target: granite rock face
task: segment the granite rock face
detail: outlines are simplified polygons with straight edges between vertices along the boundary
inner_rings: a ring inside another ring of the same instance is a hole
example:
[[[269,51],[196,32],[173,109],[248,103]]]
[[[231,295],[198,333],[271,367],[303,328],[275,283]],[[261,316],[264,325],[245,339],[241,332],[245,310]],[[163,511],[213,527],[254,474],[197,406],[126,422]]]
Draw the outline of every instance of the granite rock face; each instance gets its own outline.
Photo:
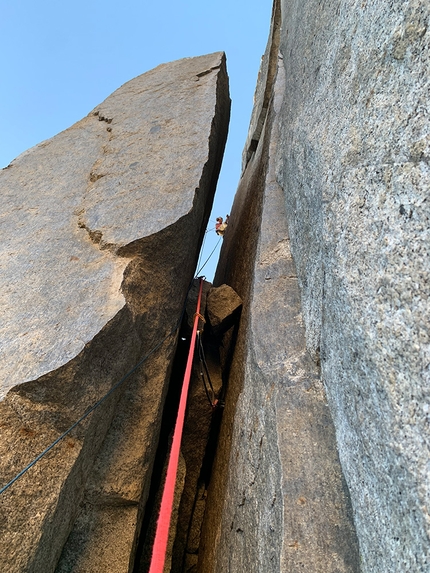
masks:
[[[0,327],[1,348],[0,459],[1,485],[7,482],[86,411],[147,354],[157,347],[142,367],[54,449],[1,496],[1,572],[53,572],[69,533],[73,530],[58,571],[129,571],[146,499],[176,338],[175,330],[197,260],[200,245],[210,211],[226,139],[230,105],[224,54],[218,53],[163,65],[125,84],[85,118],[67,130],[21,155],[0,173],[2,193],[1,302],[3,317]]]
[[[16,384],[35,379],[66,363],[78,353],[125,304],[125,297],[120,287],[124,271],[133,256],[143,250],[152,237],[176,224],[192,211],[193,203],[198,197],[203,167],[207,164],[209,132],[215,109],[216,71],[220,65],[218,55],[163,65],[125,84],[84,119],[66,131],[24,153],[1,172],[2,200],[3,262],[1,304],[4,314],[0,333],[2,341],[2,395]],[[40,268],[50,270],[42,277]],[[52,281],[57,275],[62,281]]]
[[[226,406],[209,497],[201,553],[198,571],[361,571],[365,573],[424,573],[430,569],[430,429],[429,247],[430,243],[429,170],[429,3],[421,0],[331,2],[275,0],[268,48],[263,58],[250,129],[243,156],[244,169],[223,246],[215,284],[231,284],[245,303],[226,399]]]
[[[277,74],[274,101],[268,111],[257,149],[248,162],[236,196],[215,279],[216,285],[225,282],[236,290],[244,303],[234,356],[230,371],[219,444],[209,489],[198,566],[200,572],[254,571],[295,573],[300,571],[357,573],[359,569],[358,543],[355,534],[347,489],[344,483],[336,446],[335,432],[317,367],[307,352],[297,276],[291,255],[283,192],[276,180],[275,159],[279,144],[279,117],[285,80],[282,67]],[[277,52],[274,63],[278,66]]]
[[[285,192],[288,224],[301,290],[308,349],[321,363],[322,376],[336,428],[340,457],[351,494],[364,572],[425,572],[430,567],[430,477],[429,470],[430,438],[429,424],[430,376],[429,299],[430,290],[429,119],[429,3],[422,0],[388,2],[282,2],[282,29],[280,47],[287,79],[282,115],[282,143],[278,158],[278,180]]]

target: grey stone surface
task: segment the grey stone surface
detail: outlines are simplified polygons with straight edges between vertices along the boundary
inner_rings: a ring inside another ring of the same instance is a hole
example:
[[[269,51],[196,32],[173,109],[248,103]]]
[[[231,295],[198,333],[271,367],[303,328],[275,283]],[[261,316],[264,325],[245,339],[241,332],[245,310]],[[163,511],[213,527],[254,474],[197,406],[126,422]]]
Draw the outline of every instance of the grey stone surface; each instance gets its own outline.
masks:
[[[277,71],[277,57],[279,48],[281,9],[280,2],[277,0],[273,2],[272,15],[269,36],[265,52],[262,58],[254,96],[254,105],[252,111],[247,137],[242,156],[242,172],[244,171],[248,162],[252,157],[256,150],[263,130],[272,94],[272,87]]]
[[[227,282],[238,292],[244,303],[236,349],[230,373],[218,451],[209,488],[198,568],[199,573],[220,572],[285,572],[356,573],[360,571],[357,539],[354,530],[348,492],[344,482],[336,446],[335,432],[318,369],[307,352],[297,276],[291,254],[283,191],[276,181],[275,161],[279,142],[279,116],[285,82],[281,67],[275,86],[276,99],[272,102],[255,155],[251,158],[242,178],[231,214],[232,226],[223,246],[215,283]]]
[[[429,330],[429,182],[429,2],[418,0],[327,2],[282,1],[281,49],[287,80],[282,115],[282,142],[279,154],[278,179],[285,192],[292,249],[300,283],[308,348],[316,360],[321,359],[322,374],[336,428],[340,457],[351,494],[364,572],[425,572],[430,568],[429,380],[430,347]]]
[[[207,301],[206,311],[210,326],[214,334],[218,335],[230,328],[235,321],[237,321],[238,315],[242,307],[242,300],[234,290],[228,285],[224,284],[213,288],[209,291]]]
[[[178,222],[192,210],[204,166],[207,162],[210,121],[214,114],[217,75],[216,71],[221,64],[221,56],[217,54],[194,59],[183,59],[180,64],[165,64],[125,84],[85,118],[64,132],[24,153],[0,173],[0,182],[2,190],[1,233],[2,286],[0,303],[3,314],[0,333],[1,347],[1,396],[15,384],[34,379],[66,363],[80,352],[84,346],[125,304],[121,288],[122,277],[133,251],[138,251],[142,241]]]
[[[116,409],[116,414],[96,458],[86,485],[79,512],[55,570],[56,573],[101,573],[108,570],[118,573],[127,573],[133,565],[145,504],[148,498],[153,461],[156,453],[158,428],[160,424],[160,406],[170,372],[168,365],[173,345],[167,342],[153,360],[147,362],[141,375],[128,383]]]
[[[218,53],[163,65],[125,84],[89,115],[68,130],[24,153],[0,174],[2,197],[1,292],[4,319],[1,324],[1,387],[4,398],[0,405],[0,482],[2,486],[74,422],[165,337],[165,342],[127,383],[113,394],[62,442],[0,497],[0,571],[6,573],[52,573],[69,533],[73,531],[67,554],[67,571],[98,571],[94,560],[103,553],[103,545],[118,537],[118,546],[105,551],[110,571],[126,571],[130,565],[146,499],[175,343],[175,329],[197,261],[199,249],[211,207],[226,138],[230,105],[224,54]],[[90,532],[83,544],[82,531]]]

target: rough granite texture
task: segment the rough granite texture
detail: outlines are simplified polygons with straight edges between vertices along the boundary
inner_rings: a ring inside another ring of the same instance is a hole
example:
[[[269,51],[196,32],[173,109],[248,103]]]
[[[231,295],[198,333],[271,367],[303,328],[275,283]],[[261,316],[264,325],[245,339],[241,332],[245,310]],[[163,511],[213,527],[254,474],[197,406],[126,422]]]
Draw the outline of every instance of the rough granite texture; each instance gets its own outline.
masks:
[[[300,284],[308,348],[315,360],[321,359],[322,375],[336,429],[340,458],[351,495],[364,573],[424,573],[430,570],[430,355],[429,318],[430,266],[429,183],[430,128],[428,115],[430,54],[429,3],[423,0],[355,1],[282,0],[281,50],[286,74],[277,178],[285,192],[291,245]]]
[[[228,330],[235,322],[240,314],[242,306],[242,300],[237,294],[229,285],[224,284],[210,290],[208,294],[206,312],[211,331],[214,335],[219,335]]]
[[[0,328],[1,350],[1,397],[14,385],[36,378],[66,363],[78,353],[126,303],[120,288],[124,270],[142,241],[178,222],[191,211],[208,153],[208,140],[215,103],[216,71],[220,65],[220,55],[181,60],[181,64],[165,64],[125,84],[85,118],[69,129],[25,152],[0,173],[0,182],[2,191],[1,224],[2,235],[1,254],[2,268],[0,300],[3,315]]]
[[[211,207],[226,138],[230,105],[224,54],[218,53],[165,64],[125,84],[85,118],[62,133],[24,153],[0,173],[2,196],[0,223],[2,229],[0,295],[2,308],[0,378],[3,400],[0,404],[0,485],[5,484],[88,409],[166,336],[166,340],[142,367],[54,449],[0,497],[0,571],[6,573],[49,573],[54,571],[68,535],[72,532],[57,571],[128,572],[132,564],[149,485],[176,336],[169,335],[178,323]]]
[[[335,432],[318,369],[307,352],[297,277],[289,246],[290,242],[285,213],[285,197],[276,180],[275,162],[279,138],[278,124],[285,79],[281,68],[276,81],[276,100],[272,102],[258,146],[244,173],[236,196],[214,284],[226,283],[234,288],[243,300],[243,309],[235,352],[230,372],[218,449],[209,489],[198,564],[199,573],[273,572],[356,573],[360,571],[357,539],[354,530],[347,488],[344,482],[336,447]]]

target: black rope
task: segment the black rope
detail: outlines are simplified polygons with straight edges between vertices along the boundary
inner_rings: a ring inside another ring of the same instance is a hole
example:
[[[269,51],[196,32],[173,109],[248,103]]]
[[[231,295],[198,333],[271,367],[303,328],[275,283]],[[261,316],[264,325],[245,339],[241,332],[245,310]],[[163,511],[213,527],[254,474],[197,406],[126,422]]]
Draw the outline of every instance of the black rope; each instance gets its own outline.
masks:
[[[207,387],[205,380],[204,375],[202,370],[200,370],[200,373],[203,384],[204,389],[208,400],[210,405],[212,406],[213,404],[212,400]]]
[[[210,404],[213,409],[216,404],[216,396],[210,376],[204,353],[200,331],[198,334],[198,348],[200,364],[200,373],[205,391],[207,397]],[[209,392],[208,385],[209,385],[212,395],[212,397]],[[207,381],[206,383],[205,374],[206,373]]]
[[[207,363],[205,357],[204,349],[201,336],[199,336],[199,344],[202,360],[206,373],[209,383],[210,387],[214,397],[215,399],[215,392],[211,380]]]
[[[209,256],[204,263],[198,270],[196,274],[198,275],[203,269],[210,259],[215,251],[219,243],[222,238],[222,236],[221,235]]]

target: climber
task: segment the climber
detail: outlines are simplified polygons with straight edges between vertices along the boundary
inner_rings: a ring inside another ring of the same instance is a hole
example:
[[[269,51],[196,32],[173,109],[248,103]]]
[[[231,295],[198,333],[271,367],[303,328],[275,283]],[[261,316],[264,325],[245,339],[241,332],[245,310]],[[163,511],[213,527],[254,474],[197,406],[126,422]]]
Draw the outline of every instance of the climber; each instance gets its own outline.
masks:
[[[227,214],[225,220],[225,225],[228,225],[229,221],[229,214]]]
[[[226,228],[227,226],[227,222],[223,222],[223,218],[221,217],[217,217],[216,221],[215,230],[218,235],[223,236]]]

